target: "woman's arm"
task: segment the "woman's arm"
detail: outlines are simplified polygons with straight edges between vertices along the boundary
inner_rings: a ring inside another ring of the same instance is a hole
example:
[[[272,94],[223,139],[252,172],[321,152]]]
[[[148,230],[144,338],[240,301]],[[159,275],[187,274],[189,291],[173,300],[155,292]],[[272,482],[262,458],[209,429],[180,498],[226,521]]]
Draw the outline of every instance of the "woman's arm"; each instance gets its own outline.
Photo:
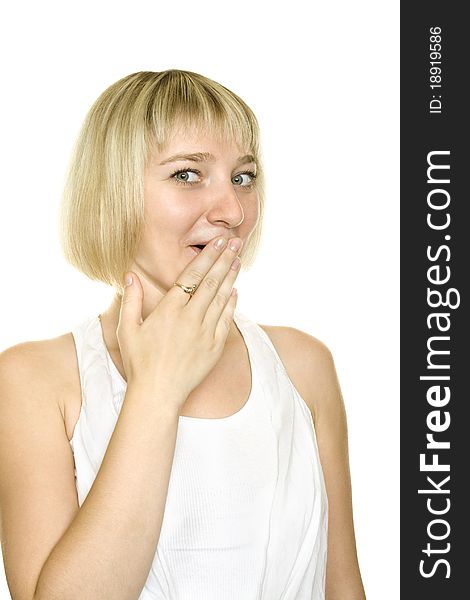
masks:
[[[277,349],[292,381],[312,412],[323,472],[327,491],[329,508],[326,586],[326,600],[365,600],[365,595],[358,563],[353,520],[351,485],[349,466],[346,414],[332,355],[326,346],[316,338],[294,328],[282,327],[269,327],[265,328]]]
[[[74,480],[73,459],[57,399],[58,391],[61,387],[60,376],[56,379],[34,341],[10,348],[0,355],[0,480],[1,534],[7,580],[14,600],[128,600],[137,598],[147,578],[159,538],[176,440],[178,416],[168,395],[175,393],[155,386],[129,384],[117,423],[96,478],[82,506],[78,508]]]
[[[326,577],[326,600],[365,600],[365,595],[358,563],[353,520],[352,495],[349,465],[346,413],[332,356],[327,347],[313,339],[310,343],[314,367],[310,371],[312,392],[309,401],[313,413],[321,463],[325,479],[329,505],[327,570]]]

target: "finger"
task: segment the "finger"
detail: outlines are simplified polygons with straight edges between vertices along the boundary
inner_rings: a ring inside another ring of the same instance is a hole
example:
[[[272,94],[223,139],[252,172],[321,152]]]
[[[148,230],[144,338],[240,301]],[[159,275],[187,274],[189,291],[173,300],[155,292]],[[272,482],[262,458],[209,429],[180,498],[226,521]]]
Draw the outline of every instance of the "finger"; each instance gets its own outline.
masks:
[[[223,236],[219,236],[209,242],[203,250],[192,260],[178,277],[177,282],[189,288],[194,285],[199,286],[202,280],[215,262],[218,260],[227,244],[227,240]],[[176,299],[183,306],[187,304],[191,297],[188,293],[178,286],[175,285],[167,292],[166,297]]]
[[[214,336],[218,343],[225,344],[227,338],[231,328],[238,298],[238,294],[236,288],[233,288],[230,297],[221,314],[216,327]]]
[[[232,262],[225,276],[212,301],[208,306],[203,321],[211,331],[215,332],[215,330],[232,292],[234,283],[239,273],[241,264],[240,260],[237,256]]]
[[[139,277],[133,272],[127,272],[125,278],[125,285],[121,303],[119,320],[117,330],[124,335],[143,322],[142,315],[143,289]]]
[[[213,265],[202,280],[191,300],[185,308],[188,311],[192,313],[203,322],[209,307],[219,293],[220,288],[227,276],[231,271],[231,266],[241,249],[243,241],[239,238],[233,238],[222,253],[220,257]],[[222,310],[231,292],[225,288],[224,297],[217,301]],[[221,316],[219,312],[217,319]]]

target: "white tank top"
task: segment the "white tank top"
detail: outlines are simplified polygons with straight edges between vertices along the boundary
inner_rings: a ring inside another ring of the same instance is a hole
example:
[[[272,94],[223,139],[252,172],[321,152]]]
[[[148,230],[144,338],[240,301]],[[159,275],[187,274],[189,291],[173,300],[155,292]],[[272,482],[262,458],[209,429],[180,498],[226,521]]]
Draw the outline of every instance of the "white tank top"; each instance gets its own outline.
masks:
[[[160,537],[151,568],[139,600],[325,600],[328,503],[311,412],[293,385],[269,337],[262,328],[236,311],[234,321],[244,339],[250,360],[252,379],[251,392],[245,405],[232,416],[210,419],[180,416],[174,456]],[[126,389],[126,383],[115,366],[104,343],[100,320],[97,315],[74,327],[73,334],[77,351],[82,391],[82,405],[71,443],[74,456],[77,493],[80,507],[95,479],[119,415]]]

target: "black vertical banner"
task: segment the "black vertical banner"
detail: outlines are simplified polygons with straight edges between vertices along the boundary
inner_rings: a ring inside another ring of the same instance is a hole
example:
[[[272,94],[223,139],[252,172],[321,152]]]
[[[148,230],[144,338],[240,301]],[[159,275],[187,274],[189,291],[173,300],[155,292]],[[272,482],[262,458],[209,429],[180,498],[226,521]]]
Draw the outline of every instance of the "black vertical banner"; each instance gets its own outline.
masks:
[[[401,599],[448,600],[470,598],[468,589],[469,567],[470,477],[470,355],[467,339],[469,335],[470,220],[469,215],[470,140],[468,87],[470,26],[463,14],[465,3],[428,1],[430,2],[401,2],[401,359]]]

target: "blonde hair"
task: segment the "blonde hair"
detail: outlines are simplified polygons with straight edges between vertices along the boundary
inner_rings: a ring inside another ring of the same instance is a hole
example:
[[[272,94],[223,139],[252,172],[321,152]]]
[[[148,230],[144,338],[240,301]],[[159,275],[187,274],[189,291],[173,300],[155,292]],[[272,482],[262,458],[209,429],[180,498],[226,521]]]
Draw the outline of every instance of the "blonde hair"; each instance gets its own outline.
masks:
[[[182,126],[197,132],[213,132],[225,141],[233,141],[241,148],[253,154],[257,167],[256,187],[259,204],[259,219],[241,254],[242,268],[247,269],[252,265],[259,247],[264,210],[264,175],[261,157],[259,126],[254,113],[238,96],[220,84],[194,72],[172,69],[160,72],[137,72],[122,78],[104,91],[89,110],[73,150],[60,209],[60,241],[65,258],[73,266],[90,278],[114,286],[121,294],[123,289],[122,280],[136,253],[144,223],[144,171],[153,143],[160,152],[176,129]]]

